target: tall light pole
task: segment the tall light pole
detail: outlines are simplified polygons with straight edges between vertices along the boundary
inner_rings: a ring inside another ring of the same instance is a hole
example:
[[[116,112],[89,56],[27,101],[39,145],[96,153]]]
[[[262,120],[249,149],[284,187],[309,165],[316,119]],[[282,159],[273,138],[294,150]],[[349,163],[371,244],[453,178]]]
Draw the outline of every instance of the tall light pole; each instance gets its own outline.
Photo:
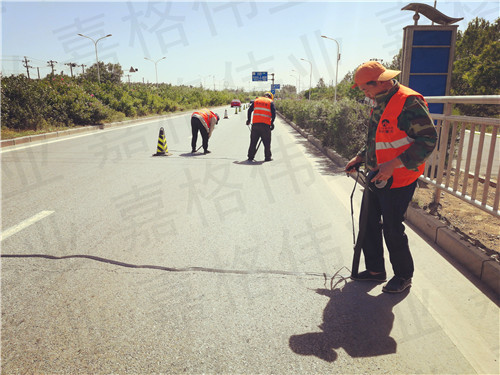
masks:
[[[340,59],[339,46],[339,45],[338,41],[332,38],[322,35],[321,37],[323,38],[332,40],[336,42],[337,46],[336,72],[335,85],[335,103],[337,100],[337,87],[338,71],[338,67]]]
[[[312,63],[309,61],[305,59],[301,58],[301,60],[308,62],[309,62],[310,66],[310,82],[309,97],[309,101],[311,97],[311,89],[312,85],[311,87],[312,71]]]
[[[290,77],[291,75],[294,79],[295,77],[296,85],[296,91],[297,89],[297,77],[293,75],[290,74]],[[298,92],[297,93],[298,95]]]
[[[157,66],[158,62],[164,59],[166,59],[166,57],[163,57],[156,61],[150,59],[145,57],[144,59],[151,61],[155,64],[156,80],[156,85],[158,88],[158,81]]]
[[[92,38],[85,35],[79,33],[78,35],[89,39],[94,43],[95,47],[96,60],[97,68],[98,81],[100,84],[100,75],[99,64],[97,48],[97,43],[102,39],[112,36],[112,34],[109,34],[96,40],[95,40]]]
[[[297,95],[300,91],[300,73],[297,71],[292,69],[292,71],[297,73],[298,77],[298,88]]]

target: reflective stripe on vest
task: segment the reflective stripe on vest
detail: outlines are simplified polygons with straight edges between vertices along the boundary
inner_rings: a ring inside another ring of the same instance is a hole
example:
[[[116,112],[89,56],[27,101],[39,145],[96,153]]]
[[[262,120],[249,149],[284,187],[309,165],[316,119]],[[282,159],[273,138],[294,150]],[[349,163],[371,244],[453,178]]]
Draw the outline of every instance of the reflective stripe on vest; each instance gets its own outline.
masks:
[[[401,84],[399,89],[392,97],[386,107],[378,123],[375,141],[376,143],[376,152],[377,162],[379,165],[395,158],[401,154],[410,147],[414,140],[397,127],[398,120],[408,96],[416,96],[422,99],[427,104],[421,94]],[[423,172],[425,168],[425,162],[419,166],[418,171],[410,170],[403,166],[394,169],[393,176],[393,183],[391,188],[396,188],[406,186],[415,181]]]
[[[395,148],[398,148],[409,145],[415,141],[410,137],[406,136],[403,138],[390,142],[381,142],[381,141],[376,143],[376,150],[383,150]]]
[[[264,123],[271,126],[272,119],[272,115],[271,106],[272,100],[268,98],[262,97],[258,97],[260,98],[255,99],[254,104],[253,119],[252,123]]]

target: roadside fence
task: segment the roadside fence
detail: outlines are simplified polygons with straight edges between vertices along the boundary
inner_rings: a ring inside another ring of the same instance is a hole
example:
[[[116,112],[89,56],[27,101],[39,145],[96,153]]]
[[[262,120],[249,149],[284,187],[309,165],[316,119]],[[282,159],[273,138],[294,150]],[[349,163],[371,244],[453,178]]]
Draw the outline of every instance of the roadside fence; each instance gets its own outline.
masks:
[[[486,96],[437,96],[425,98],[428,103],[444,103],[444,114],[431,114],[436,123],[439,138],[438,145],[427,162],[425,173],[419,178],[437,188],[434,195],[434,203],[438,204],[442,192],[448,193],[481,209],[496,217],[500,217],[499,205],[500,195],[499,181],[500,177],[500,142],[499,137],[500,119],[466,116],[456,116],[451,114],[453,104],[477,104],[500,105],[500,95]]]

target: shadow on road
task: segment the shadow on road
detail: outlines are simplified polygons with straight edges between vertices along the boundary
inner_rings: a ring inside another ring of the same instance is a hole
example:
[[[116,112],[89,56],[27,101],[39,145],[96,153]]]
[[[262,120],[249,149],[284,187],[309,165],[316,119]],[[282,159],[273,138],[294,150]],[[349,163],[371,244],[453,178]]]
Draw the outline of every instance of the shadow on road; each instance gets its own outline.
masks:
[[[350,357],[371,357],[396,353],[397,343],[390,335],[394,320],[393,307],[403,300],[408,294],[408,290],[403,293],[395,295],[387,294],[382,292],[375,296],[369,294],[370,290],[376,287],[380,288],[379,284],[367,282],[351,282],[346,283],[345,288],[332,290],[324,289],[319,289],[315,292],[330,298],[323,314],[323,323],[318,327],[323,331],[290,336],[289,347],[296,353],[302,355],[312,355],[328,362],[334,362],[338,357],[336,349],[343,348]]]
[[[247,165],[252,166],[261,165],[265,163],[265,161],[251,161],[245,160],[243,161],[237,161],[233,162],[234,164],[241,165]]]
[[[188,152],[189,153],[183,153],[178,155],[181,157],[193,157],[200,156],[204,156],[206,155],[202,152],[198,152],[194,153]]]

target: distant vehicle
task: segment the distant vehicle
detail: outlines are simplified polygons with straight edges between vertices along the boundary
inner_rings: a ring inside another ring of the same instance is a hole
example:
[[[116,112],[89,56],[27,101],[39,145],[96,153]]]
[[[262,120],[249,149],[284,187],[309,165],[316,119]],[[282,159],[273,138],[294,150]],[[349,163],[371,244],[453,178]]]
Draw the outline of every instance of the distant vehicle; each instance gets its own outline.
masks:
[[[231,101],[231,107],[240,107],[241,105],[241,101],[237,99],[235,99]]]

